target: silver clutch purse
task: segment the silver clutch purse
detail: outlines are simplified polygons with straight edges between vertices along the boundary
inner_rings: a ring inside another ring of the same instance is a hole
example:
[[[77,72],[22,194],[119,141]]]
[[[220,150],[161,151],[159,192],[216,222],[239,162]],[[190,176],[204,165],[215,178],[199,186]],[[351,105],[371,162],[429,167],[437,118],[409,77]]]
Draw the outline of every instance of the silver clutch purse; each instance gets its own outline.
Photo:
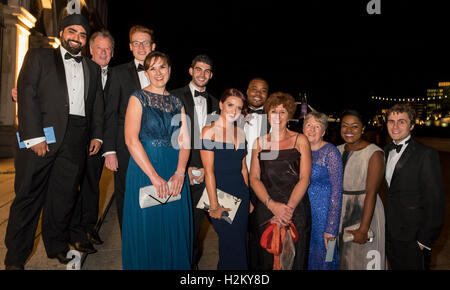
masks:
[[[156,188],[152,185],[149,186],[141,187],[139,191],[139,203],[141,208],[145,208],[168,203],[171,202],[182,199],[181,198],[181,193],[176,196],[169,195],[168,197],[164,198],[160,198],[157,193]],[[168,183],[169,189],[170,187],[170,183]]]
[[[353,234],[346,232],[349,230],[356,230],[360,227],[360,223],[358,223],[351,226],[344,228],[343,237],[343,242],[348,242],[353,241],[354,237]],[[374,234],[372,230],[370,229],[369,228],[368,235],[368,242],[372,242],[374,237]]]

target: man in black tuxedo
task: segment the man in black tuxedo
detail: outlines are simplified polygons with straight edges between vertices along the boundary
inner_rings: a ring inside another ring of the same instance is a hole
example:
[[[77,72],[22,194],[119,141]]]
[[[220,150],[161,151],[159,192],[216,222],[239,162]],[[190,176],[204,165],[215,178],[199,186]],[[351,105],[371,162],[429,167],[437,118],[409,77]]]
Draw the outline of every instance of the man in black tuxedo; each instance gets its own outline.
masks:
[[[5,259],[6,269],[22,269],[33,248],[35,234],[42,207],[44,208],[42,216],[42,235],[48,258],[56,258],[62,263],[67,263],[71,260],[65,257],[69,247],[70,236],[68,229],[77,194],[77,189],[87,153],[96,154],[101,147],[103,119],[103,99],[101,85],[100,67],[89,59],[81,55],[81,50],[85,46],[89,32],[89,25],[87,20],[79,14],[72,14],[63,19],[60,28],[61,47],[54,49],[47,48],[31,49],[26,56],[18,78],[18,112],[20,140],[24,142],[26,148],[17,148],[15,159],[15,190],[16,196],[11,206],[5,241],[8,250]],[[48,126],[54,129],[55,142],[51,142],[51,135],[43,133]]]
[[[133,92],[149,85],[149,81],[145,74],[143,66],[146,56],[155,49],[154,34],[153,30],[141,25],[136,25],[131,28],[129,33],[130,45],[134,58],[131,62],[117,66],[112,70],[111,77],[111,83],[106,96],[108,100],[105,109],[105,127],[103,148],[105,160],[105,166],[110,170],[114,171],[114,196],[117,208],[120,229],[122,226],[122,220],[126,175],[128,164],[130,157],[125,141],[124,134],[124,123],[126,110],[129,98]]]
[[[385,176],[387,185],[385,213],[386,219],[386,253],[392,270],[425,270],[429,268],[432,246],[437,239],[443,226],[444,216],[444,191],[438,152],[415,141],[410,135],[414,127],[415,111],[407,105],[394,105],[386,114],[388,133],[394,142],[385,146],[385,155],[387,159]]]
[[[96,227],[98,219],[99,207],[99,184],[101,177],[104,163],[103,150],[100,150],[96,155],[87,155],[86,163],[80,185],[80,194],[73,215],[71,229],[72,244],[77,244],[79,249],[87,253],[95,253],[96,251],[92,244],[102,244],[103,242],[100,238]],[[108,90],[110,83],[110,73],[111,69],[108,66],[114,51],[114,39],[108,30],[101,30],[92,34],[89,43],[90,52],[92,56],[91,59],[101,67],[102,88],[104,92]],[[108,103],[107,95],[104,93],[104,104]]]
[[[248,114],[245,118],[244,129],[248,146],[248,150],[246,158],[248,171],[250,172],[250,168],[252,152],[254,142],[258,137],[263,136],[269,132],[270,126],[267,121],[267,116],[264,111],[264,104],[268,96],[269,90],[268,82],[261,78],[255,78],[250,81],[246,92],[248,104]],[[254,204],[261,202],[250,187],[250,195],[251,207],[249,216],[248,231],[248,265],[250,270],[257,270],[261,264],[260,257],[258,256],[260,244],[258,237],[258,225],[253,213]]]
[[[188,173],[192,200],[194,223],[193,269],[197,269],[200,256],[198,235],[205,215],[205,211],[195,208],[205,187],[204,182],[204,171],[202,162],[200,156],[200,137],[203,127],[215,119],[214,115],[218,116],[219,106],[219,101],[206,91],[206,86],[213,75],[212,69],[213,65],[212,61],[207,55],[198,55],[193,60],[189,69],[189,73],[192,78],[191,82],[184,87],[172,91],[173,95],[179,98],[183,101],[188,119],[189,128],[191,139],[191,152],[188,164]]]

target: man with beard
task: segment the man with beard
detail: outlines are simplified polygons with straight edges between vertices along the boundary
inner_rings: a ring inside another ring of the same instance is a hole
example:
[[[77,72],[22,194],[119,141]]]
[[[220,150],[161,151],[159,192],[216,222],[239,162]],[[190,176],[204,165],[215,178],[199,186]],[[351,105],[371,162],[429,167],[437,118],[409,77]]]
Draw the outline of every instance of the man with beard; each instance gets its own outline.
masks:
[[[105,127],[103,148],[105,160],[105,165],[109,170],[114,171],[114,196],[118,214],[119,225],[121,230],[122,225],[122,221],[125,187],[126,175],[130,154],[125,143],[124,130],[124,120],[129,98],[133,92],[149,85],[149,81],[145,74],[143,64],[147,55],[155,49],[154,34],[153,30],[141,25],[135,25],[129,30],[130,49],[134,57],[133,61],[114,67],[111,73],[111,81],[105,97],[108,101],[105,108]]]
[[[246,157],[247,167],[250,173],[250,167],[253,144],[257,138],[266,134],[269,132],[269,125],[267,121],[267,117],[264,112],[264,104],[268,96],[269,89],[268,84],[266,81],[260,78],[254,78],[249,83],[247,91],[248,110],[248,114],[245,118],[244,129],[246,136],[248,147],[248,152]],[[260,247],[258,237],[257,230],[260,225],[257,224],[252,214],[253,210],[253,205],[260,202],[251,188],[250,189],[251,212],[249,216],[248,233],[248,252],[249,264],[248,262],[249,269],[254,270],[258,269],[258,265],[261,265],[258,255],[259,251],[257,249]]]
[[[172,94],[182,100],[185,106],[186,114],[189,118],[190,122],[188,122],[191,139],[191,152],[188,164],[188,173],[192,200],[194,224],[193,269],[198,269],[198,262],[200,258],[198,235],[206,213],[202,209],[195,208],[205,187],[204,182],[204,171],[202,162],[200,156],[200,135],[204,126],[212,121],[211,113],[219,111],[219,101],[206,91],[206,86],[213,75],[212,68],[213,62],[207,55],[198,55],[193,60],[189,69],[189,73],[192,78],[191,82],[187,85],[181,88],[172,91]]]
[[[18,105],[19,133],[23,146],[17,146],[15,157],[15,190],[16,196],[11,206],[5,241],[8,250],[5,259],[5,269],[24,269],[24,265],[32,251],[37,226],[42,207],[42,235],[48,258],[56,258],[64,265],[71,260],[65,257],[69,249],[68,243],[70,239],[68,229],[77,194],[77,189],[86,154],[96,154],[100,148],[101,144],[103,121],[103,102],[100,67],[80,53],[86,43],[89,32],[89,23],[82,15],[72,14],[63,19],[60,26],[61,45],[58,49],[45,48],[31,49],[26,56],[18,78]]]

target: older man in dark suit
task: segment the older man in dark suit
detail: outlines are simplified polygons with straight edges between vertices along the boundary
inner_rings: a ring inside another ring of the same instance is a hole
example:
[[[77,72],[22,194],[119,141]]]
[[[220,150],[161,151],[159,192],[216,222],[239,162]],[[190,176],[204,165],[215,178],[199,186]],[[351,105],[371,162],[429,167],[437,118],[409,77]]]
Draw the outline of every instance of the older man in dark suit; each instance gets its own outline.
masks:
[[[81,55],[81,49],[85,46],[89,31],[88,21],[82,15],[72,14],[62,20],[60,33],[61,47],[54,49],[46,48],[30,50],[26,56],[18,78],[18,113],[20,138],[26,148],[17,148],[15,159],[15,190],[16,196],[11,207],[5,242],[8,249],[5,260],[6,269],[22,269],[33,248],[35,234],[42,207],[44,207],[42,219],[42,235],[48,258],[56,258],[62,263],[67,263],[71,260],[66,257],[70,238],[68,228],[77,193],[77,188],[87,152],[95,155],[101,147],[103,119],[103,98],[101,84],[100,67],[89,59]]]
[[[72,217],[71,228],[71,233],[72,243],[80,250],[87,253],[95,253],[96,250],[92,244],[102,244],[103,242],[98,234],[97,226],[99,209],[99,184],[101,177],[104,163],[103,150],[101,150],[96,154],[91,154],[87,156],[85,169],[84,169],[80,185],[80,194]],[[111,72],[109,64],[114,52],[114,39],[109,31],[103,29],[93,33],[89,41],[89,47],[92,57],[91,59],[101,67],[101,72],[102,84],[104,95],[104,104],[108,103],[106,92],[110,86],[111,80],[110,76]]]
[[[194,239],[193,262],[193,268],[196,269],[200,257],[198,235],[205,215],[204,211],[196,208],[196,206],[202,194],[204,187],[204,171],[200,155],[200,137],[203,127],[214,119],[214,112],[218,116],[219,104],[218,100],[206,91],[206,87],[213,75],[212,69],[213,65],[212,61],[207,55],[198,55],[193,60],[189,69],[189,73],[193,79],[188,85],[170,92],[174,95],[178,97],[183,101],[188,118],[190,122],[188,122],[191,139],[191,153],[188,165],[188,173],[192,200],[194,221]]]
[[[385,212],[386,220],[386,249],[387,257],[393,270],[424,270],[429,268],[432,247],[439,235],[443,225],[444,217],[444,191],[438,152],[415,141],[410,135],[414,127],[415,111],[407,105],[394,105],[386,114],[388,132],[394,143],[386,145],[385,152],[387,159],[385,175],[387,187]]]

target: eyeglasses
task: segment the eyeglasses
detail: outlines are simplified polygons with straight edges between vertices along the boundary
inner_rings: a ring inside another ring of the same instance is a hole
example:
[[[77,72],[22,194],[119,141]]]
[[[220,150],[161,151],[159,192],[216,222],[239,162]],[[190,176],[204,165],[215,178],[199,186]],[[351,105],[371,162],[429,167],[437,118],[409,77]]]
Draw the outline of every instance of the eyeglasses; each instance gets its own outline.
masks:
[[[141,45],[145,47],[149,47],[152,43],[151,41],[141,41],[143,42],[137,41],[132,41],[131,43],[133,47],[137,47],[141,46]]]

